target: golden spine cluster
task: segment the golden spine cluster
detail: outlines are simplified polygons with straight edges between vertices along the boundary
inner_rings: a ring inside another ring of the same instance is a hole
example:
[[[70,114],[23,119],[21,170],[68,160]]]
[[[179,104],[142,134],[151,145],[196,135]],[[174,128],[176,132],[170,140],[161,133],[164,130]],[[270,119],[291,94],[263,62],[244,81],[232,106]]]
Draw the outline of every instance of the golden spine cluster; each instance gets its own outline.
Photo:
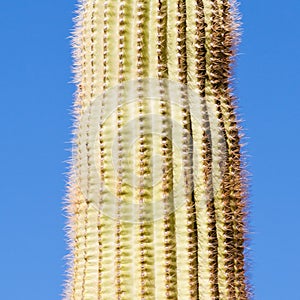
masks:
[[[70,300],[155,299],[202,300],[215,299],[242,300],[250,297],[245,271],[245,182],[241,158],[240,131],[236,115],[235,99],[231,90],[232,67],[238,35],[238,24],[235,1],[225,0],[82,0],[79,5],[74,36],[75,76],[77,92],[74,110],[75,114],[74,149],[68,196],[70,264],[64,298]],[[176,104],[170,100],[173,85],[167,82],[178,84]],[[158,99],[151,100],[147,95],[157,88]],[[191,101],[190,93],[196,93],[196,103]],[[132,94],[134,88],[136,99],[127,100]],[[111,98],[116,92],[115,107]],[[155,79],[158,84],[153,85],[149,79]]]

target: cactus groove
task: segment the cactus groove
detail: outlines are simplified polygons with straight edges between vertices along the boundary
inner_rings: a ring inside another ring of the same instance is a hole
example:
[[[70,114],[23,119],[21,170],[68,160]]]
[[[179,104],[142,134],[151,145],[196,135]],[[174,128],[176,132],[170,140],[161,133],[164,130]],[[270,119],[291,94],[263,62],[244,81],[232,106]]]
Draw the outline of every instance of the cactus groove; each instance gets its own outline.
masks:
[[[73,40],[75,62],[74,67],[77,90],[74,108],[75,124],[68,198],[70,263],[64,298],[74,300],[111,299],[174,299],[185,300],[200,299],[241,300],[250,298],[249,287],[245,273],[246,199],[246,186],[241,154],[240,128],[236,113],[236,101],[232,91],[232,69],[238,37],[238,15],[236,1],[224,0],[80,0]],[[123,101],[130,93],[125,82],[135,82],[136,101]],[[176,106],[169,101],[172,90],[167,82],[178,83]],[[145,96],[152,89],[157,89],[158,99],[153,101]],[[191,91],[197,95],[198,102],[192,103],[189,96]],[[115,107],[110,92],[115,89],[117,93]],[[152,86],[148,78],[157,80],[158,86]],[[199,124],[194,111],[202,118]],[[100,102],[94,100],[101,95]]]

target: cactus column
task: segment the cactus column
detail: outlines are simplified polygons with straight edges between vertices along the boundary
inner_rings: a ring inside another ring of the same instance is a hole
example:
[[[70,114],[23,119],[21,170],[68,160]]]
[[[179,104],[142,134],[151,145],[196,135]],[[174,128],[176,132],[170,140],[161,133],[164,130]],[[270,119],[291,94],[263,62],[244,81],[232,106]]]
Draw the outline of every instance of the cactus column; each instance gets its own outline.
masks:
[[[69,215],[70,261],[69,274],[64,299],[220,299],[249,299],[249,290],[245,276],[244,256],[245,230],[245,186],[241,161],[239,127],[235,112],[235,100],[231,90],[231,70],[237,38],[237,15],[234,0],[82,0],[79,7],[74,36],[75,74],[77,93],[74,109],[75,113],[74,147],[69,185],[68,209]]]

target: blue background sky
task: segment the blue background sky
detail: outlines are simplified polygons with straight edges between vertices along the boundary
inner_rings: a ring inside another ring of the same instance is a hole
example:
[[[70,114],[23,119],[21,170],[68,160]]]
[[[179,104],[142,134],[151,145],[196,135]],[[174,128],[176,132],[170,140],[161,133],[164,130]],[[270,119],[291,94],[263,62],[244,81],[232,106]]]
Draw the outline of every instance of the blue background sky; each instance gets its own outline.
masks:
[[[0,251],[0,298],[8,300],[41,300],[60,299],[65,265],[63,257],[66,253],[63,227],[65,220],[62,210],[62,199],[65,193],[65,175],[70,136],[71,119],[70,112],[74,87],[71,82],[70,32],[75,1],[58,1],[16,0],[12,1],[1,1],[0,20],[0,82],[1,116],[0,120],[1,146],[0,164],[1,190],[0,229],[1,244]],[[240,110],[245,125],[249,169],[252,174],[251,189],[251,278],[256,293],[255,300],[275,300],[300,299],[299,287],[300,207],[299,119],[300,111],[299,84],[300,80],[299,71],[300,41],[299,24],[300,0],[293,0],[283,3],[279,0],[249,1],[243,0],[241,7],[243,15],[243,42],[240,48],[236,75],[237,93],[240,99]]]

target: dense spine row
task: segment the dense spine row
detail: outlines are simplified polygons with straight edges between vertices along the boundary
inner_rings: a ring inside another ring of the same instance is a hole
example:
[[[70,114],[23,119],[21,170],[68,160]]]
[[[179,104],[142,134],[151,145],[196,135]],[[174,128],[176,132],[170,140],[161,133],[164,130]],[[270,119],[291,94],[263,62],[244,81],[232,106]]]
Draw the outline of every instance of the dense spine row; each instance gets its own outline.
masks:
[[[245,274],[245,185],[241,160],[239,127],[236,115],[235,99],[231,90],[232,67],[237,37],[236,3],[227,0],[82,0],[79,7],[74,36],[75,78],[78,86],[75,105],[75,124],[74,149],[69,191],[69,233],[71,254],[68,280],[64,299],[231,299],[249,299],[249,292]],[[176,83],[178,87],[177,100],[173,102],[174,86],[168,82]],[[157,90],[156,99],[149,99],[153,89]],[[191,101],[193,93],[197,95],[196,102]],[[135,82],[129,89],[127,82]],[[130,99],[133,93],[137,99]],[[157,86],[149,78],[156,80]]]

